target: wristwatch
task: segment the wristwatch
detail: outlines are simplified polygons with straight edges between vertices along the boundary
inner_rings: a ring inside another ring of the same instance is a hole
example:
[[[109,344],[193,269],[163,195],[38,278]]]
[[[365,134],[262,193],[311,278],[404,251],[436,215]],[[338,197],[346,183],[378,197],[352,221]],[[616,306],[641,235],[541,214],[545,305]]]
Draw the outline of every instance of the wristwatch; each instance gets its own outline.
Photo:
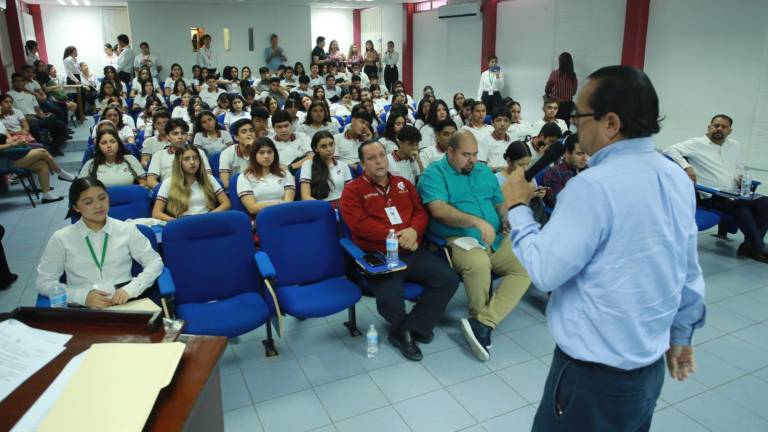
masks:
[[[507,209],[507,212],[511,211],[511,210],[516,208],[520,206],[524,206],[528,207],[528,204],[520,202],[520,203],[515,204],[511,206]]]

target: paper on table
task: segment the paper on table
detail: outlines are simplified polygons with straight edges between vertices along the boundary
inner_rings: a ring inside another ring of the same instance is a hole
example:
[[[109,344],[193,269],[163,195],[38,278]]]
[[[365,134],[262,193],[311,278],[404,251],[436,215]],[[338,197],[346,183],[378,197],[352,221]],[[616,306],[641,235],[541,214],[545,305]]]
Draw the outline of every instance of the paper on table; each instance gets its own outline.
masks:
[[[72,336],[32,328],[13,318],[0,323],[0,402],[4,399],[25,381],[64,350],[64,345]]]
[[[95,344],[86,352],[85,358],[66,387],[61,396],[50,410],[40,426],[39,432],[69,430],[101,432],[107,430],[114,432],[142,431],[160,390],[169,384],[179,363],[185,347],[181,342],[147,344],[129,343],[121,344],[117,343]],[[83,407],[88,407],[86,416]]]
[[[142,299],[136,300],[120,305],[112,306],[106,309],[108,311],[125,311],[148,312],[157,312],[162,311],[160,307],[150,300],[146,298]]]
[[[32,406],[12,429],[11,432],[30,432],[35,431],[39,428],[40,424],[63,391],[80,365],[85,356],[84,352],[74,357],[70,361],[51,384]]]

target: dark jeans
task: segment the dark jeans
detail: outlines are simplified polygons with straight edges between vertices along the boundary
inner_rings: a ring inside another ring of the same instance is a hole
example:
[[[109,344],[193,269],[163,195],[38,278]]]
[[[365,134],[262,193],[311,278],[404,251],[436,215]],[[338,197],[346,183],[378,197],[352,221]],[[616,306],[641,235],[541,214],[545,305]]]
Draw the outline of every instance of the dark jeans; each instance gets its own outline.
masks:
[[[66,135],[67,131],[66,124],[59,121],[52,115],[42,116],[44,117],[32,116],[26,116],[32,134],[39,142],[44,143],[42,132],[42,129],[47,129],[51,135],[51,141],[49,145],[51,149],[59,149],[66,140]]]
[[[423,245],[413,253],[401,254],[400,258],[407,266],[406,270],[368,278],[368,286],[376,298],[378,311],[391,325],[393,330],[408,330],[424,336],[429,336],[442,315],[447,304],[458,287],[459,279],[455,271],[449,267],[447,263],[439,258]],[[406,314],[405,310],[403,285],[406,281],[420,284],[425,290],[410,313]]]
[[[663,356],[650,365],[629,371],[623,370],[600,364],[575,360],[556,347],[542,398],[534,420],[532,431],[536,432],[585,431],[605,431],[640,432],[649,430],[655,406],[663,385],[665,369]]]
[[[736,224],[739,230],[744,234],[745,242],[758,251],[766,251],[766,247],[764,239],[768,228],[768,197],[761,197],[754,200],[730,200],[719,197],[714,197],[710,199],[701,200],[700,205],[707,208],[711,208],[725,213],[734,218]]]
[[[484,91],[481,96],[481,101],[485,104],[487,113],[492,113],[496,107],[502,106],[502,98],[500,92],[489,93]]]
[[[378,67],[375,65],[368,65],[364,66],[363,71],[369,78],[378,78]]]
[[[562,119],[570,127],[570,117],[575,105],[572,101],[560,101],[558,111],[555,118]]]
[[[132,78],[132,74],[127,72],[118,72],[118,79],[124,83],[127,90],[127,86],[131,85]]]
[[[384,81],[387,91],[392,92],[392,86],[395,82],[399,80],[399,71],[397,66],[386,65],[384,69]]]
[[[0,288],[7,286],[11,283],[12,278],[12,274],[10,270],[2,244],[0,242]],[[0,241],[4,236],[4,227],[0,224]]]

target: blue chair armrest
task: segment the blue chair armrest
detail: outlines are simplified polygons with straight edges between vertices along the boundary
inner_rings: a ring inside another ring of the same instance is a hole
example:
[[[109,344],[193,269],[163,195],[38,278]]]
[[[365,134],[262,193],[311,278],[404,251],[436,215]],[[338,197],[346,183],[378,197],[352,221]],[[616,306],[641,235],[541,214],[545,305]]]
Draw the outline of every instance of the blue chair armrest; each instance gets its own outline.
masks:
[[[445,247],[447,246],[447,242],[444,238],[436,236],[427,232],[425,232],[423,236],[424,240],[425,240],[434,245],[438,247]]]
[[[394,268],[389,268],[386,264],[375,266],[369,265],[363,258],[365,252],[356,245],[348,238],[342,238],[339,240],[341,246],[362,269],[366,273],[370,275],[374,275],[387,273],[404,270],[408,267],[404,262],[400,261],[398,266]]]
[[[752,182],[752,189],[755,190],[763,183],[754,179]]]
[[[254,259],[261,274],[264,278],[269,279],[276,277],[276,271],[267,253],[263,252],[255,252]]]
[[[345,251],[354,259],[361,258],[365,253],[358,246],[354,244],[351,239],[347,238],[340,238],[340,244]]]
[[[696,184],[694,188],[698,191],[704,192],[712,194],[716,194],[721,191],[717,189],[698,184]]]
[[[175,285],[173,281],[170,269],[164,267],[162,272],[157,280],[158,286],[161,296],[165,297],[172,296],[175,292]]]

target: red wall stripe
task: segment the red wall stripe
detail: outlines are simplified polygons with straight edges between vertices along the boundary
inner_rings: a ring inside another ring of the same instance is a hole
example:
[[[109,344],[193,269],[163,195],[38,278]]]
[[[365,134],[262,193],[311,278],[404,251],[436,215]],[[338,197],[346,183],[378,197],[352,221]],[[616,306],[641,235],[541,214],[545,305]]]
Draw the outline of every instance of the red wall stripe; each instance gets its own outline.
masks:
[[[497,9],[498,0],[483,0],[482,5],[482,15],[483,19],[482,24],[482,44],[480,66],[481,71],[484,71],[487,67],[488,57],[496,52]]]
[[[361,13],[362,9],[353,9],[353,43],[357,46],[359,51],[362,53],[363,49],[361,46]]]
[[[8,91],[10,87],[9,88],[10,85],[2,59],[2,56],[0,56],[0,92],[4,93]]]
[[[40,59],[45,62],[48,62],[47,50],[46,45],[41,9],[39,4],[28,4],[28,12],[32,15],[35,31],[35,35],[38,46]]]
[[[621,61],[622,65],[632,66],[643,70],[644,64],[647,31],[649,16],[649,8],[650,0],[627,0],[626,7],[625,23],[622,54]]]
[[[8,0],[7,2],[6,17],[12,56],[15,69],[18,70],[26,63],[26,58],[24,50],[24,41],[22,37],[21,29],[20,25],[17,0]]]
[[[402,71],[402,80],[407,93],[412,94],[413,88],[413,32],[413,17],[415,10],[415,3],[405,3],[403,5],[405,14],[404,15],[405,25],[404,23],[405,34],[403,40],[403,50],[401,63]]]

